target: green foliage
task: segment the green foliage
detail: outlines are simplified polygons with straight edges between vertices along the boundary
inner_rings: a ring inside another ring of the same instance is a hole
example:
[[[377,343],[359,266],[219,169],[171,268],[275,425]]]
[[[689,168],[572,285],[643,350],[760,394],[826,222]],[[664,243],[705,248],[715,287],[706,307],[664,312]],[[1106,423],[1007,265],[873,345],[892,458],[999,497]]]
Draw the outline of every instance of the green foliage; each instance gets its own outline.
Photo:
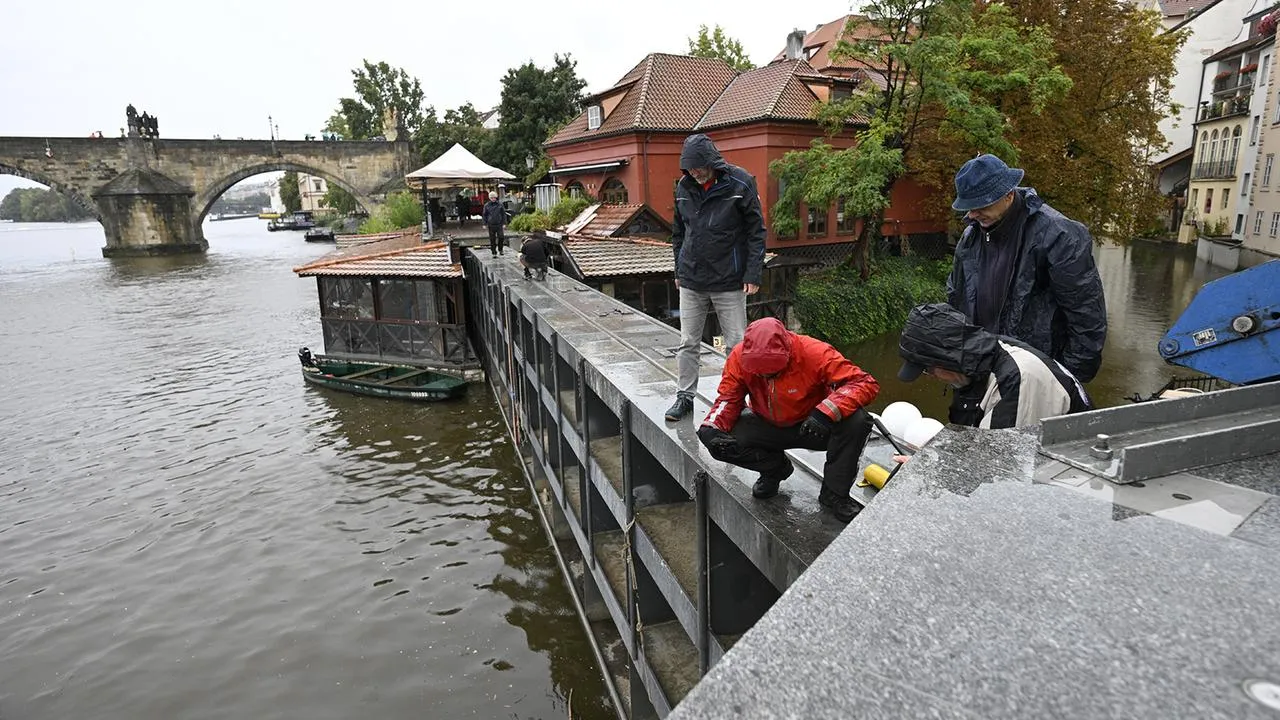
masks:
[[[523,213],[515,216],[510,222],[509,227],[511,231],[524,233],[548,230],[554,227],[549,215],[540,211],[536,211],[533,213]]]
[[[90,219],[94,217],[92,213],[78,205],[68,197],[50,189],[38,188],[14,188],[0,202],[0,220],[12,220],[18,222],[72,222]]]
[[[976,4],[969,0],[874,0],[863,5],[864,19],[850,19],[872,26],[868,40],[839,42],[834,56],[879,69],[887,80],[885,89],[867,81],[851,97],[816,108],[815,115],[832,135],[845,131],[851,121],[863,126],[852,149],[840,150],[818,144],[805,151],[793,151],[771,164],[770,173],[787,180],[786,189],[771,215],[776,232],[799,227],[799,201],[815,205],[827,205],[835,198],[845,196],[848,210],[869,220],[867,228],[878,226],[894,182],[914,165],[913,156],[929,162],[941,157],[954,173],[953,157],[970,157],[977,151],[993,152],[1012,162],[1018,153],[1007,137],[1011,129],[1005,115],[1012,108],[1027,108],[1035,114],[1050,100],[1063,96],[1072,81],[1055,65],[1051,38],[1039,28],[1024,29],[1003,4]]]
[[[551,159],[543,155],[535,166],[524,178],[524,183],[527,187],[531,187],[544,177],[550,170],[552,165]]]
[[[346,191],[335,183],[328,182],[325,196],[321,199],[321,205],[325,207],[331,208],[344,215],[354,211],[360,206],[352,194]]]
[[[286,171],[281,178],[279,182],[279,191],[282,202],[287,212],[293,212],[301,209],[301,198],[298,179],[298,175],[296,171]]]
[[[1205,224],[1203,230],[1203,234],[1207,236],[1221,237],[1231,235],[1229,221],[1225,217],[1221,217],[1216,220]]]
[[[756,68],[746,53],[740,41],[725,34],[723,28],[717,24],[714,29],[709,31],[708,27],[704,24],[699,26],[698,36],[688,38],[689,54],[697,57],[721,59],[737,70],[742,72]]]
[[[490,154],[490,149],[493,143],[493,132],[484,128],[481,113],[468,102],[459,108],[447,110],[443,122],[437,121],[433,112],[428,118],[421,132],[414,136],[415,144],[419,148],[424,164],[433,161],[458,142],[483,160]]]
[[[388,110],[392,111],[410,138],[417,138],[427,124],[429,116],[434,118],[434,110],[425,105],[425,95],[418,79],[409,75],[403,68],[393,68],[386,62],[372,63],[364,59],[363,67],[352,70],[355,98],[340,98],[338,108],[328,122],[325,129],[342,135],[349,140],[362,140],[385,134],[384,123]]]
[[[560,227],[568,224],[592,204],[589,199],[578,197],[565,197],[550,210],[549,217],[553,227]]]
[[[857,271],[844,265],[832,270],[801,278],[794,307],[807,333],[837,345],[848,345],[901,329],[911,308],[921,303],[945,301],[945,278],[950,269],[950,261],[932,261],[912,258],[890,257],[876,261],[876,272],[866,281],[860,280]]]
[[[577,115],[586,84],[576,73],[576,62],[568,55],[562,56],[555,54],[552,68],[542,69],[529,62],[519,67],[510,69],[503,78],[500,108],[501,123],[494,136],[492,145],[483,160],[514,174],[527,171],[526,157],[542,158],[542,145],[554,130]]]
[[[423,208],[419,199],[415,194],[402,191],[389,194],[385,202],[376,213],[363,223],[360,228],[360,233],[374,233],[387,232],[404,228],[421,226],[425,216]]]

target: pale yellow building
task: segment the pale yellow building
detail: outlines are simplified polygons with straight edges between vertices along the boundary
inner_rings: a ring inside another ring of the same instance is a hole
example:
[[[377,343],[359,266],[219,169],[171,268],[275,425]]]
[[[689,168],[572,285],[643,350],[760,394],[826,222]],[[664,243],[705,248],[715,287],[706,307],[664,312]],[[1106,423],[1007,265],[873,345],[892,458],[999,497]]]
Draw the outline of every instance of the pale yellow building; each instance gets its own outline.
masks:
[[[321,177],[298,173],[298,184],[302,210],[316,211],[322,209],[322,203],[324,196],[328,193],[327,181]]]

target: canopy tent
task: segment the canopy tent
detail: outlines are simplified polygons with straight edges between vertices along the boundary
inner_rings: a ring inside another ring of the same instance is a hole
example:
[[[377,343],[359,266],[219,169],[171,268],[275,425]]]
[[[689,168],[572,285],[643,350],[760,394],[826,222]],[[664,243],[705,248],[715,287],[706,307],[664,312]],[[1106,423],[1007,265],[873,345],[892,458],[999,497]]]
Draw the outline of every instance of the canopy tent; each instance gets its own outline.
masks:
[[[405,176],[407,184],[417,189],[437,189],[453,187],[478,181],[491,180],[516,180],[515,176],[485,163],[460,144],[455,143],[451,148],[429,164]]]

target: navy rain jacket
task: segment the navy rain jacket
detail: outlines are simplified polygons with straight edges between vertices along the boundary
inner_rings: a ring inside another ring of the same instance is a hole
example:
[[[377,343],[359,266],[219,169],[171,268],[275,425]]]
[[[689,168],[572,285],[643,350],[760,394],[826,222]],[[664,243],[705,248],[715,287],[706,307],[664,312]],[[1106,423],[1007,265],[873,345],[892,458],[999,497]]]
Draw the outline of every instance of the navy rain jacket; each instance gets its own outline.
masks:
[[[676,186],[672,243],[675,256],[676,276],[682,288],[705,292],[741,290],[744,284],[760,285],[761,281],[765,243],[765,231],[756,179],[741,168],[726,162],[710,138],[703,134],[694,134],[684,141],[680,165],[684,174]],[[715,169],[715,182],[707,191],[687,173],[688,168],[709,167]]]
[[[1092,254],[1093,242],[1088,230],[1080,223],[1068,218],[1044,202],[1032,188],[1018,188],[1028,213],[1004,305],[1000,315],[998,334],[1016,338],[1060,362],[1081,382],[1091,381],[1099,370],[1107,329],[1107,320],[1102,283]],[[984,233],[975,221],[964,232],[956,248],[953,267],[947,281],[947,302],[973,322],[978,283],[991,281],[980,274],[981,243]]]

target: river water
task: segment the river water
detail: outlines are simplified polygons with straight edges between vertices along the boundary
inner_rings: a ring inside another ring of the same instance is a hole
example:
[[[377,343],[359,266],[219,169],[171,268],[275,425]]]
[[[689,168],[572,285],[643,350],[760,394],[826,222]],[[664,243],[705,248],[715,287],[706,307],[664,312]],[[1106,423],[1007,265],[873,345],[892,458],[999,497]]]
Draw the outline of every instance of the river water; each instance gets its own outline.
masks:
[[[228,718],[566,718],[590,718],[611,717],[603,688],[491,395],[477,384],[462,402],[420,405],[364,399],[305,386],[295,356],[300,345],[321,346],[314,279],[297,279],[290,269],[333,248],[305,243],[300,233],[267,233],[261,220],[206,223],[207,256],[105,261],[99,224],[0,224],[0,342],[7,362],[0,379],[0,713],[4,720]]]
[[[301,344],[321,348],[314,283],[289,271],[332,247],[306,244],[297,233],[267,233],[259,220],[207,223],[207,256],[106,261],[99,225],[0,224],[0,335],[7,366],[0,376],[0,700],[3,720],[86,718],[568,718],[593,718],[610,716],[600,680],[490,394],[477,384],[464,402],[418,405],[369,400],[305,386],[294,353]],[[1155,343],[1204,281],[1222,274],[1197,264],[1190,249],[1137,243],[1097,250],[1112,324],[1102,371],[1090,388],[1101,405],[1122,403],[1125,395],[1156,390],[1172,373],[1155,354]],[[898,383],[895,335],[846,349],[851,358],[882,380],[881,408],[895,398],[915,401],[934,417],[945,417],[946,399],[935,382]]]

